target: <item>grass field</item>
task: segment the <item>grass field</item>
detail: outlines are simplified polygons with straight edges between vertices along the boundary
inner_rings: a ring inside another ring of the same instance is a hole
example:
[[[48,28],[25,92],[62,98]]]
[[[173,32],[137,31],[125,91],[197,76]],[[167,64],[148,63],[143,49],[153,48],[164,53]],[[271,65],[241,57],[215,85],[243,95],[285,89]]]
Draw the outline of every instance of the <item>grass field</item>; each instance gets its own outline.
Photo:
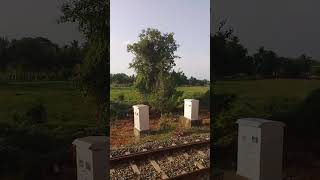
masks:
[[[132,104],[138,103],[140,102],[142,98],[138,91],[132,87],[112,87],[111,90],[110,97],[111,101],[115,101],[121,95],[125,96],[124,97],[124,101],[129,104],[131,105]],[[191,87],[178,87],[177,90],[179,91],[183,91],[183,98],[191,98],[196,94],[203,94],[210,88],[206,86],[193,86]]]
[[[30,108],[34,103],[41,102],[44,104],[47,109],[48,118],[48,122],[54,124],[67,124],[71,123],[84,124],[88,124],[92,123],[95,117],[95,106],[92,100],[82,98],[80,92],[73,88],[71,84],[67,82],[19,82],[13,83],[0,83],[0,121],[10,121],[12,118],[14,112],[23,112]]]
[[[12,120],[13,114],[16,112],[24,112],[35,103],[42,102],[47,109],[48,117],[48,123],[56,125],[81,124],[86,125],[94,124],[95,120],[95,105],[92,99],[83,98],[78,90],[74,88],[70,82],[56,81],[44,81],[40,82],[18,82],[0,83],[0,121],[8,121]],[[111,88],[111,100],[116,99],[120,94],[124,94],[125,100],[129,103],[139,102],[139,94],[133,87],[129,87],[125,88]],[[206,87],[180,87],[177,89],[184,91],[186,96],[192,96],[193,93],[204,93],[208,88]]]
[[[297,98],[301,99],[303,98],[314,89],[320,88],[320,80],[309,80],[287,79],[279,79],[277,80],[268,80],[246,81],[219,81],[214,85],[213,92],[218,94],[221,93],[233,93],[237,95],[241,98],[261,98],[280,97]]]
[[[0,83],[0,121],[6,121],[12,119],[12,115],[15,111],[19,112],[24,111],[34,103],[38,101],[43,102],[47,109],[49,123],[64,124],[72,123],[83,124],[89,124],[93,122],[95,118],[95,106],[92,100],[82,98],[78,90],[77,90],[68,82],[14,82],[9,83]],[[264,99],[274,97],[303,98],[314,89],[320,88],[320,80],[279,80],[238,81],[225,81],[217,82],[213,89],[214,93],[236,93],[240,98],[247,99]],[[140,101],[140,95],[133,87],[126,87],[124,88],[111,88],[111,100],[116,100],[119,95],[123,94],[125,101],[132,104]],[[208,87],[202,87],[180,87],[177,89],[184,92],[184,98],[190,98],[195,94],[199,93],[200,94],[205,93],[208,89]]]

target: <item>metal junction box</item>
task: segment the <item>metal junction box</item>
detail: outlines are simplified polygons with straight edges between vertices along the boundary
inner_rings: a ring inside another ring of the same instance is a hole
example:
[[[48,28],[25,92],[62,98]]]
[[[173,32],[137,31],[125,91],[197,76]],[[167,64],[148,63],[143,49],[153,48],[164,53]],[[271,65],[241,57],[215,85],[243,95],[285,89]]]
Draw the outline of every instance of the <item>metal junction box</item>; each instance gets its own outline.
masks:
[[[77,180],[103,180],[109,177],[108,163],[109,157],[108,159],[109,149],[109,141],[108,137],[104,136],[88,136],[90,137],[79,138],[74,140],[72,144],[76,146],[77,174]]]
[[[149,106],[145,105],[135,105],[133,106],[134,114],[134,128],[139,131],[148,131],[149,129]]]
[[[199,120],[199,100],[193,99],[184,99],[184,117],[191,120]]]
[[[238,131],[238,143],[237,174],[252,180],[282,180],[283,148],[283,144],[284,130],[285,124],[281,122],[255,118],[243,118],[236,121],[239,126]]]

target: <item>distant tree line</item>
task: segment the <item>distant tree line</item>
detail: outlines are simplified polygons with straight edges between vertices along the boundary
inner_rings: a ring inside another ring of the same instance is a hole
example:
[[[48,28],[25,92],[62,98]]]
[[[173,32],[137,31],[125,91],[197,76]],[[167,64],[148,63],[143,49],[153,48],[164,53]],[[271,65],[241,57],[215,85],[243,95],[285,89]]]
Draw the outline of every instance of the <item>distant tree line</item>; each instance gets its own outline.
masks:
[[[209,85],[210,83],[210,81],[205,79],[201,80],[196,78],[192,76],[189,78],[187,78],[185,74],[181,71],[173,71],[171,74],[175,80],[175,83],[176,81],[177,85],[182,86],[202,86]]]
[[[129,86],[133,85],[134,81],[135,81],[135,77],[134,75],[128,76],[127,74],[123,73],[117,73],[115,74],[110,74],[110,81],[112,85],[116,85],[117,86],[121,85],[125,86]]]
[[[305,54],[300,55],[299,57],[293,58],[279,56],[278,54],[271,50],[267,50],[262,45],[253,55],[249,55],[247,49],[240,42],[239,38],[233,34],[233,28],[225,28],[226,21],[222,21],[219,25],[216,33],[211,38],[211,42],[213,50],[212,72],[215,79],[236,78],[252,77],[253,78],[310,78],[313,73],[320,73],[320,69],[314,68],[320,63]]]
[[[79,74],[80,72],[80,67],[86,48],[86,44],[81,46],[78,41],[73,41],[66,45],[60,46],[52,42],[46,38],[40,37],[30,38],[32,37],[25,37],[25,38],[9,40],[3,36],[0,40],[0,79],[5,80],[21,80],[25,81],[40,80],[67,80]]]
[[[210,83],[210,81],[206,80],[207,79],[201,80],[191,76],[189,79],[182,71],[174,71],[174,69],[171,73],[171,77],[173,77],[175,83],[179,86],[202,86],[209,85]],[[118,73],[114,74],[111,74],[110,77],[110,81],[112,85],[117,86],[130,86],[134,85],[134,84],[136,77],[137,76],[133,75],[130,76],[124,73]]]

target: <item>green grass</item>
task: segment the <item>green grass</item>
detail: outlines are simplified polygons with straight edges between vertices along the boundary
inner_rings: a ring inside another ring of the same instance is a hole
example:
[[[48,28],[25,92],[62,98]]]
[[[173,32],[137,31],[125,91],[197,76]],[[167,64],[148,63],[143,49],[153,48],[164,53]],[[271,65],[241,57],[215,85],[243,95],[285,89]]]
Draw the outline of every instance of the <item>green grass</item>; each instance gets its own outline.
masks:
[[[214,86],[213,90],[214,94],[229,93],[233,93],[237,95],[241,98],[263,98],[278,97],[297,98],[302,99],[310,93],[314,89],[320,88],[320,80],[309,80],[287,79],[280,79],[278,80],[268,80],[246,81],[218,81]]]
[[[124,101],[129,104],[131,105],[134,104],[139,103],[142,101],[142,97],[138,91],[135,88],[131,87],[112,87],[111,90],[110,97],[111,101],[115,101],[120,95],[124,95]],[[210,88],[206,86],[194,86],[192,87],[178,87],[177,90],[179,91],[183,91],[183,98],[191,98],[195,95],[193,94],[203,94]]]
[[[50,82],[22,82],[0,83],[0,121],[10,121],[14,112],[24,112],[34,103],[38,101],[43,102],[47,109],[48,113],[48,120],[50,124],[78,124],[89,125],[94,123],[95,117],[95,106],[92,99],[85,99],[81,96],[80,92],[67,82]],[[235,93],[242,99],[249,99],[262,100],[274,97],[283,97],[303,99],[307,95],[314,89],[320,88],[320,80],[287,80],[281,79],[279,80],[268,80],[246,81],[223,81],[217,82],[213,89],[214,93]],[[112,101],[116,100],[119,95],[123,94],[126,102],[130,104],[139,103],[141,99],[140,94],[132,87],[113,87],[111,90],[111,99]],[[206,92],[210,88],[198,86],[200,87],[178,87],[177,89],[184,92],[183,98],[192,98],[194,94],[201,94]]]
[[[68,82],[13,82],[9,83],[0,83],[0,121],[8,121],[12,120],[12,116],[14,112],[25,112],[29,108],[36,102],[42,102],[47,109],[48,116],[48,120],[49,124],[60,124],[58,125],[67,124],[90,124],[94,122],[95,114],[95,105],[91,99],[86,99],[82,98],[80,92],[76,89]]]
[[[47,109],[49,125],[71,125],[75,124],[79,125],[89,125],[95,123],[95,105],[92,99],[85,98],[81,97],[79,90],[75,89],[70,82],[58,81],[43,81],[39,82],[4,82],[0,83],[0,121],[11,121],[12,117],[15,112],[24,112],[36,102],[42,102]],[[121,87],[115,88],[114,86],[111,90],[111,100],[115,100],[122,93],[125,97],[125,101],[130,104],[139,103],[141,98],[139,93],[132,87]],[[184,91],[186,97],[190,96],[191,97],[193,93],[204,93],[209,87],[179,87],[178,90]]]
[[[112,87],[110,93],[110,100],[115,102],[120,95],[124,95],[124,101],[129,104],[131,104],[138,103],[142,98],[140,94],[135,88],[131,87]]]
[[[320,88],[320,80],[286,79],[279,79],[277,80],[262,80],[240,81],[218,81],[213,87],[213,94],[223,94],[228,93],[235,94],[237,97],[230,106],[226,106],[223,111],[219,112],[216,119],[216,123],[220,125],[220,127],[225,127],[225,132],[230,132],[234,130],[235,121],[239,118],[252,117],[267,118],[277,118],[273,120],[285,120],[290,119],[291,114],[297,111],[297,109],[308,95],[314,90]],[[236,138],[235,136],[228,140],[221,139],[221,141],[232,142],[232,138]],[[219,104],[221,108],[223,105],[223,101]],[[227,135],[226,138],[230,138]]]
[[[207,86],[194,86],[190,87],[186,86],[187,87],[178,87],[177,89],[178,91],[182,91],[184,92],[183,97],[186,98],[191,98],[195,95],[193,94],[204,94],[208,89],[209,91],[209,87]]]
[[[85,124],[90,123],[95,119],[95,106],[92,100],[82,98],[79,91],[73,87],[70,83],[55,81],[57,82],[44,81],[42,82],[22,82],[0,83],[0,121],[4,121],[11,120],[12,114],[16,111],[20,112],[25,110],[37,101],[42,101],[47,108],[48,114],[48,119],[50,123],[62,123],[66,124],[71,123],[81,123]],[[236,93],[240,98],[247,99],[264,99],[274,97],[303,98],[314,89],[320,88],[320,80],[295,80],[281,79],[279,80],[268,80],[246,81],[223,81],[217,82],[213,89],[214,93]],[[132,87],[113,87],[111,90],[111,99],[112,101],[116,100],[119,95],[123,94],[126,102],[130,104],[138,103],[141,101],[141,97],[137,90]],[[205,93],[208,89],[208,87],[197,86],[195,87],[178,87],[177,90],[184,92],[183,97],[186,98],[192,98],[194,94],[200,94]]]

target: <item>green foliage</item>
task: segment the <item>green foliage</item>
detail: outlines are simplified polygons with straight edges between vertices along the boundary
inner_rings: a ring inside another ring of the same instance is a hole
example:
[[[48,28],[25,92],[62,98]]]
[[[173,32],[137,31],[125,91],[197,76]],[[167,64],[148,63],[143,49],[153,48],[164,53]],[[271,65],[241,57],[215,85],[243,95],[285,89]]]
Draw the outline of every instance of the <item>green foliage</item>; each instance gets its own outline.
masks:
[[[211,39],[213,51],[215,55],[215,61],[213,61],[213,73],[215,78],[220,78],[225,76],[229,76],[233,74],[242,73],[249,73],[247,65],[248,63],[250,67],[249,59],[247,55],[247,49],[242,46],[239,41],[238,37],[233,35],[233,29],[231,28],[224,30],[226,21],[222,21],[219,26],[217,33],[212,36],[212,41]]]
[[[45,106],[41,103],[35,103],[37,104],[33,104],[31,108],[28,109],[25,113],[21,114],[17,112],[16,111],[13,115],[13,120],[18,126],[35,125],[48,122],[47,121],[47,110]]]
[[[294,112],[289,115],[285,120],[285,121],[288,125],[288,126],[292,131],[291,135],[292,135],[300,140],[306,141],[310,142],[315,141],[320,137],[318,128],[320,124],[319,122],[320,114],[318,109],[320,105],[320,89],[316,89],[310,93],[299,105]]]
[[[18,40],[15,39],[10,41],[5,39],[0,41],[0,70],[3,74],[2,79],[9,80],[22,80],[26,81],[43,80],[67,80],[73,76],[72,70],[74,66],[81,63],[83,56],[84,48],[80,46],[78,42],[76,41],[71,42],[70,45],[66,45],[61,47],[56,44],[45,38],[39,37],[33,38],[22,38]]]
[[[188,85],[189,83],[188,79],[182,71],[177,71],[177,72],[173,70],[171,74],[171,75],[174,79],[174,80],[178,86],[184,85]]]
[[[225,93],[223,94],[214,94],[213,98],[212,96],[213,106],[213,111],[215,116],[216,116],[221,113],[226,111],[229,110],[230,107],[232,103],[236,100],[236,96],[235,94]]]
[[[110,97],[110,101],[114,102],[117,101],[118,101],[118,97],[122,95],[125,95],[125,98],[123,102],[129,104],[129,105],[133,105],[138,103],[142,103],[140,102],[143,101],[142,95],[137,91],[137,89],[132,86],[130,87],[119,87],[111,86]]]
[[[79,29],[87,39],[94,39],[97,37],[98,39],[104,36],[110,34],[106,34],[109,30],[109,17],[110,13],[109,9],[110,1],[108,0],[69,0],[65,2],[61,8],[62,13],[63,11],[63,16],[61,16],[58,22],[60,23],[69,22],[77,22]],[[108,41],[107,37],[104,41]]]
[[[174,82],[170,79],[166,79],[160,86],[147,96],[148,97],[148,101],[152,107],[156,110],[160,111],[162,113],[167,113],[172,111],[175,110],[181,101],[180,100],[181,95],[182,97],[183,92],[181,91],[177,91],[175,88]]]
[[[1,158],[3,163],[9,165],[9,167],[2,167],[0,170],[7,170],[6,174],[13,173],[22,179],[46,179],[49,174],[48,167],[52,167],[52,162],[56,162],[63,159],[62,153],[64,148],[63,144],[59,143],[59,140],[54,137],[47,128],[41,127],[36,127],[27,126],[23,127],[8,127],[5,133],[0,135],[3,139],[1,144],[3,148],[1,150],[5,155],[9,157],[14,157],[11,159]]]
[[[236,132],[236,126],[234,122],[239,118],[250,117],[267,118],[267,119],[283,121],[288,125],[291,135],[297,134],[301,137],[311,132],[311,129],[303,128],[304,131],[295,128],[298,127],[305,127],[308,121],[312,122],[312,119],[317,119],[315,115],[315,110],[307,106],[305,103],[301,104],[306,97],[315,89],[320,88],[320,83],[316,80],[259,80],[257,81],[217,81],[213,87],[214,95],[212,98],[214,115],[213,113],[214,120],[211,126],[212,130],[216,139],[224,138],[229,139],[233,132]],[[308,98],[312,100],[317,98]],[[316,103],[313,107],[317,107]],[[306,114],[301,112],[306,111]],[[311,118],[312,115],[316,118]],[[307,131],[308,133],[303,133]]]
[[[110,102],[110,119],[113,120],[120,119],[126,117],[129,112],[130,107],[129,105],[122,102]]]
[[[125,97],[124,94],[121,94],[117,97],[117,101],[121,101],[120,102],[124,101]]]
[[[240,77],[239,74],[242,74],[242,78],[246,77],[257,78],[261,77],[266,78],[271,78],[287,77],[294,78],[309,78],[311,74],[311,69],[312,65],[316,65],[318,61],[316,61],[304,54],[296,58],[281,57],[274,52],[270,50],[266,50],[263,46],[258,49],[256,53],[251,56],[249,55],[247,50],[240,42],[239,38],[233,34],[233,29],[225,27],[227,21],[222,21],[219,25],[218,29],[215,34],[211,38],[212,46],[215,57],[215,61],[213,61],[213,73],[215,78],[218,79],[229,78],[233,79],[235,76]]]
[[[0,169],[1,175],[9,175],[15,174],[16,177],[23,179],[47,179],[52,173],[52,169],[53,163],[63,163],[68,162],[70,155],[69,153],[72,141],[76,138],[92,135],[102,135],[106,133],[106,126],[98,123],[94,125],[82,124],[60,124],[56,125],[45,122],[36,124],[23,124],[18,125],[7,122],[6,123],[0,122],[0,152],[1,154],[0,159],[3,165],[0,165]],[[34,112],[34,107],[33,109],[27,112]]]
[[[76,138],[92,135],[105,135],[107,132],[107,122],[99,122],[94,119],[95,107],[94,101],[89,98],[84,100],[78,91],[68,82],[13,82],[0,84],[0,105],[2,110],[0,113],[0,151],[0,175],[14,174],[23,179],[47,179],[51,172],[53,163],[63,163],[69,160],[72,154],[69,154],[72,141]],[[11,120],[16,113],[16,122]],[[40,101],[35,100],[40,99]]]
[[[137,75],[136,80],[136,85],[139,90],[142,94],[147,94],[153,92],[157,87],[163,81],[168,77],[170,72],[175,64],[174,59],[179,57],[174,54],[178,47],[173,37],[173,33],[169,33],[161,34],[160,30],[148,28],[147,30],[143,30],[139,37],[140,38],[138,42],[133,44],[128,44],[128,52],[133,53],[134,57],[133,61],[130,64],[130,68],[132,68],[136,71]]]
[[[98,105],[97,114],[97,119],[101,120],[104,117],[103,114],[106,109],[109,109],[108,105],[109,83],[110,79],[109,74],[109,38],[109,23],[110,11],[109,13],[110,4],[109,0],[73,0],[71,1],[65,2],[61,9],[64,15],[60,18],[60,22],[77,22],[79,29],[86,38],[88,46],[78,83],[83,91],[85,96],[90,95],[94,97],[97,105]]]
[[[135,75],[129,76],[123,73],[118,73],[116,74],[111,74],[110,79],[111,83],[114,87],[114,85],[120,86],[118,85],[129,86],[133,85],[135,79]]]
[[[200,108],[207,108],[209,111],[210,107],[210,90],[207,90],[205,93],[197,92],[194,93],[192,97],[194,99],[198,99],[200,102]]]
[[[155,102],[151,107],[157,106],[156,102],[160,100],[161,96],[151,95],[150,96],[149,102],[143,102],[143,100],[140,96],[139,92],[135,88],[129,87],[112,87],[111,89],[110,118],[113,120],[119,119],[126,117],[128,113],[130,113],[131,106],[138,103],[144,103],[148,104]],[[209,107],[209,95],[208,87],[199,86],[197,87],[178,87],[176,91],[179,93],[179,97],[175,97],[177,98],[172,100],[170,99],[165,100],[169,102],[163,102],[168,106],[167,108],[175,110],[179,110],[183,108],[183,98],[199,98],[201,102],[200,102],[202,107]],[[171,111],[163,111],[163,116],[169,112],[173,112]],[[154,108],[150,110],[159,111],[159,108]],[[180,94],[183,93],[183,96]]]
[[[178,47],[172,33],[166,33],[162,34],[159,30],[155,29],[148,28],[147,30],[143,30],[139,37],[140,38],[138,42],[130,45],[128,45],[128,52],[133,53],[134,57],[133,61],[130,64],[130,68],[133,68],[137,74],[135,84],[135,86],[138,90],[151,105],[162,113],[167,112],[173,109],[178,102],[178,98],[183,94],[175,90],[176,86],[175,79],[171,75],[173,67],[175,64],[174,60],[179,57],[175,55],[175,51],[176,51]]]
[[[12,118],[15,114],[19,116],[25,116],[26,112],[36,105],[43,104],[47,112],[47,122],[50,124],[57,124],[61,125],[72,124],[85,124],[89,126],[95,123],[94,119],[96,106],[93,98],[83,99],[78,89],[75,89],[70,82],[59,82],[49,81],[45,82],[12,82],[0,84],[0,101],[2,102],[0,105],[0,121],[5,121],[12,122]],[[40,102],[36,99],[42,100]]]
[[[295,101],[292,101],[285,98],[272,98],[270,99],[266,99],[262,101],[252,101],[248,100],[238,99],[230,103],[230,100],[225,101],[226,105],[219,104],[226,107],[219,113],[213,113],[214,120],[211,126],[215,140],[218,144],[223,144],[227,145],[233,142],[236,137],[237,128],[236,121],[241,118],[249,118],[247,117],[269,119],[281,121],[285,114],[292,112],[296,106]]]
[[[170,131],[176,127],[173,123],[173,114],[171,113],[165,113],[165,115],[164,113],[160,119],[159,124],[159,130],[162,132],[166,132]]]

